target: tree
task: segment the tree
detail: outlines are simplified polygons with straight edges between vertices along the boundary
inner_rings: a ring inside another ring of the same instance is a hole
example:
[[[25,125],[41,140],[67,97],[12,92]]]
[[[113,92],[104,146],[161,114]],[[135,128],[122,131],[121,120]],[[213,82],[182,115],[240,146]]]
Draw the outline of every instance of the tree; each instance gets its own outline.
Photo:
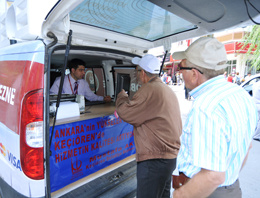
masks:
[[[245,41],[243,46],[242,49],[245,49],[249,44],[249,47],[247,52],[246,54],[248,58],[250,54],[251,56],[250,60],[252,67],[257,67],[255,68],[260,69],[260,25],[254,25],[251,32],[245,36]],[[254,51],[252,50],[255,49]]]

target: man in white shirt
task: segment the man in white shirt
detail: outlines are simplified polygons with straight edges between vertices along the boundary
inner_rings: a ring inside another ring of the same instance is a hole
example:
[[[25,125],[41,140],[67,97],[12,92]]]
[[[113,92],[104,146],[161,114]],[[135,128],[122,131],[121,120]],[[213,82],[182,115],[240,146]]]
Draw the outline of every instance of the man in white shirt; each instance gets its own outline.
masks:
[[[66,75],[64,81],[64,83],[62,91],[63,94],[71,94],[84,95],[87,100],[92,101],[103,101],[108,102],[112,101],[110,96],[102,97],[104,96],[99,96],[93,93],[90,88],[89,85],[83,78],[85,74],[85,62],[79,59],[74,59],[69,62],[69,64],[70,74]],[[56,94],[58,93],[61,77],[56,77],[55,81],[50,90],[50,94]]]
[[[175,176],[173,180],[174,187],[173,198],[193,197],[224,198],[242,198],[242,193],[239,182],[239,174],[246,161],[250,149],[258,118],[255,104],[247,92],[242,88],[232,83],[227,82],[222,74],[227,66],[227,57],[224,45],[215,38],[207,37],[202,37],[191,44],[185,51],[173,53],[172,57],[178,60],[182,60],[178,68],[183,75],[186,87],[192,90],[190,94],[194,99],[193,104],[182,130],[181,145],[178,155],[177,160],[179,176]]]

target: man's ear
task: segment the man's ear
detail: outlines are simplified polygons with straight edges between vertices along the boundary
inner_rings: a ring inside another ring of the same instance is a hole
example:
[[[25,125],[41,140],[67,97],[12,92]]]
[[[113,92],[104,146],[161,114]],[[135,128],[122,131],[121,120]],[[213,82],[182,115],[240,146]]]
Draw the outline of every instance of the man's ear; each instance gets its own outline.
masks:
[[[142,71],[142,75],[143,79],[146,79],[147,77],[147,75],[145,71],[143,69]]]
[[[192,69],[193,73],[192,74],[192,83],[196,86],[198,86],[207,80],[205,77],[205,75],[201,74],[198,70],[194,69]]]
[[[192,73],[191,78],[192,76],[192,82],[193,84],[197,84],[199,77],[199,73],[196,69],[192,69],[191,71]]]
[[[75,73],[76,70],[73,68],[71,69],[71,73]]]
[[[142,82],[143,83],[145,79],[145,74],[144,70],[141,70],[140,73],[139,77]]]
[[[145,74],[145,71],[143,70],[141,70],[142,75],[144,78]]]

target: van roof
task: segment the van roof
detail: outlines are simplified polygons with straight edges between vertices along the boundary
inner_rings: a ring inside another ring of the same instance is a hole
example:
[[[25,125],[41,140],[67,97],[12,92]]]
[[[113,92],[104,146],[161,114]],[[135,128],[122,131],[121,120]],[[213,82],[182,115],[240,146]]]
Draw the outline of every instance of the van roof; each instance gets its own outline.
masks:
[[[40,38],[49,39],[46,35],[50,30],[57,36],[59,43],[66,43],[69,30],[73,30],[72,40],[72,44],[113,48],[138,54],[142,54],[144,51],[154,47],[163,46],[168,50],[171,48],[171,43],[179,41],[209,34],[231,28],[238,27],[243,27],[254,24],[250,19],[259,16],[257,9],[260,10],[260,1],[256,0],[247,1],[235,0],[231,1],[221,0],[129,0],[101,0],[97,1],[91,0],[76,0],[78,1],[66,0],[59,1],[53,0],[42,1],[42,5],[48,1],[49,5],[44,12],[46,17],[41,19],[39,23],[44,25],[39,27],[34,26],[34,32],[37,32],[32,38]],[[28,17],[34,17],[29,8],[33,9],[35,15],[43,10],[43,6],[34,7],[29,5],[34,5],[31,0],[17,2],[26,2]],[[11,36],[15,39],[28,39],[28,34],[13,34]],[[18,9],[15,9],[16,0],[13,6],[14,15]],[[36,31],[35,28],[41,28],[41,31]],[[18,28],[18,25],[13,29]]]

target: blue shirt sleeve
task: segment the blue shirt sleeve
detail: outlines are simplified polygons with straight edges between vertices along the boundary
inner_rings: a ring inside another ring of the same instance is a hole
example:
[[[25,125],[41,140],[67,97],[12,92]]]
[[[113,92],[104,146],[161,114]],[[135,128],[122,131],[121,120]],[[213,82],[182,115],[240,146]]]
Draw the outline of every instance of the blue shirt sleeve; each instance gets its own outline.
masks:
[[[84,95],[87,100],[92,101],[103,101],[104,99],[104,97],[103,96],[99,96],[93,93],[89,86],[89,84],[83,79],[79,81],[79,85],[78,92],[80,95]]]

